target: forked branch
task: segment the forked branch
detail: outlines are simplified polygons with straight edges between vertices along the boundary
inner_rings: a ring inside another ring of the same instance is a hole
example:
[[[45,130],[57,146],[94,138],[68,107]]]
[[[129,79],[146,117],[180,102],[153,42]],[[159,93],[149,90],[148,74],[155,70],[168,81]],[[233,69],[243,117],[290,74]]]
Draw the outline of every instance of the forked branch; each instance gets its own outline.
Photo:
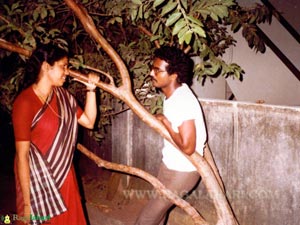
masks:
[[[137,168],[115,163],[109,162],[102,159],[80,144],[79,145],[78,143],[77,148],[79,150],[85,155],[92,160],[100,167],[126,173],[128,174],[135,175],[144,179],[154,186],[157,191],[162,195],[181,208],[190,216],[191,216],[195,224],[196,225],[209,225],[190,204],[169,190],[155,177],[148,173],[142,170]]]

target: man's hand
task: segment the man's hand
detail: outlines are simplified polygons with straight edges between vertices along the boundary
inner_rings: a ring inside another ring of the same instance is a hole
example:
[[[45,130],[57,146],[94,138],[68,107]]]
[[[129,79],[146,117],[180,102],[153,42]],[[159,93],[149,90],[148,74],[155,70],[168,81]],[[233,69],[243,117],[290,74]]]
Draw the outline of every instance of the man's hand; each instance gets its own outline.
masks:
[[[158,119],[160,121],[166,126],[166,124],[169,124],[170,126],[170,124],[169,120],[164,116],[166,115],[161,114],[157,114],[155,115],[156,119]]]

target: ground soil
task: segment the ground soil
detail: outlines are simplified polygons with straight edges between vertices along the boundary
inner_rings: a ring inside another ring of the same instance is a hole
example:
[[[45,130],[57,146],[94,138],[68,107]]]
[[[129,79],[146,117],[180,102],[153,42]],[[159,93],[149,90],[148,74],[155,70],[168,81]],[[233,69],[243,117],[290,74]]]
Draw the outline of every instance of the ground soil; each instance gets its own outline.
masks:
[[[107,175],[97,178],[86,175],[82,177],[82,181],[86,205],[88,212],[91,225],[106,224],[104,225],[116,224],[129,225],[133,224],[137,214],[145,202],[140,200],[131,200],[127,199],[123,196],[118,188],[111,185],[120,185],[117,183],[112,183],[111,179]],[[116,189],[112,194],[110,189]]]
[[[105,174],[102,176],[96,178],[88,175],[82,176],[82,182],[84,191],[84,195],[88,216],[90,221],[90,225],[133,225],[136,218],[139,212],[147,201],[145,198],[139,199],[133,196],[128,197],[126,194],[124,196],[124,190],[126,191],[122,184],[122,181],[112,178],[112,174]],[[167,225],[190,225],[194,224],[191,218],[182,210],[177,207],[170,212]]]

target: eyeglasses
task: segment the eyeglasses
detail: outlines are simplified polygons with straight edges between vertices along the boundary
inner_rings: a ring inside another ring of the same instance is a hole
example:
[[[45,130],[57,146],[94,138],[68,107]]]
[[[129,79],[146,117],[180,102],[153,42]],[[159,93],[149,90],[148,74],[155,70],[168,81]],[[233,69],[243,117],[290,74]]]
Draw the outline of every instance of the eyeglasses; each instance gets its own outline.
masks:
[[[151,70],[152,71],[153,70],[155,74],[157,74],[163,72],[168,72],[164,70],[159,69],[161,68],[152,67]]]

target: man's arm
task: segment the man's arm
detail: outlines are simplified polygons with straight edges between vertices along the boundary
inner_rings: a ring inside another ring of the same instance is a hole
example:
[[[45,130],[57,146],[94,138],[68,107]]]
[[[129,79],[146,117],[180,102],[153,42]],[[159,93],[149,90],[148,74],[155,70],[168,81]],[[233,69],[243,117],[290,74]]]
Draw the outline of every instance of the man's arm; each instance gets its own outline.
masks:
[[[195,152],[196,144],[196,129],[194,120],[187,120],[185,121],[178,127],[179,133],[175,132],[172,128],[172,124],[170,122],[164,115],[160,114],[156,115],[156,118],[162,122],[168,131],[171,137],[175,143],[185,154],[190,155],[194,153]]]

